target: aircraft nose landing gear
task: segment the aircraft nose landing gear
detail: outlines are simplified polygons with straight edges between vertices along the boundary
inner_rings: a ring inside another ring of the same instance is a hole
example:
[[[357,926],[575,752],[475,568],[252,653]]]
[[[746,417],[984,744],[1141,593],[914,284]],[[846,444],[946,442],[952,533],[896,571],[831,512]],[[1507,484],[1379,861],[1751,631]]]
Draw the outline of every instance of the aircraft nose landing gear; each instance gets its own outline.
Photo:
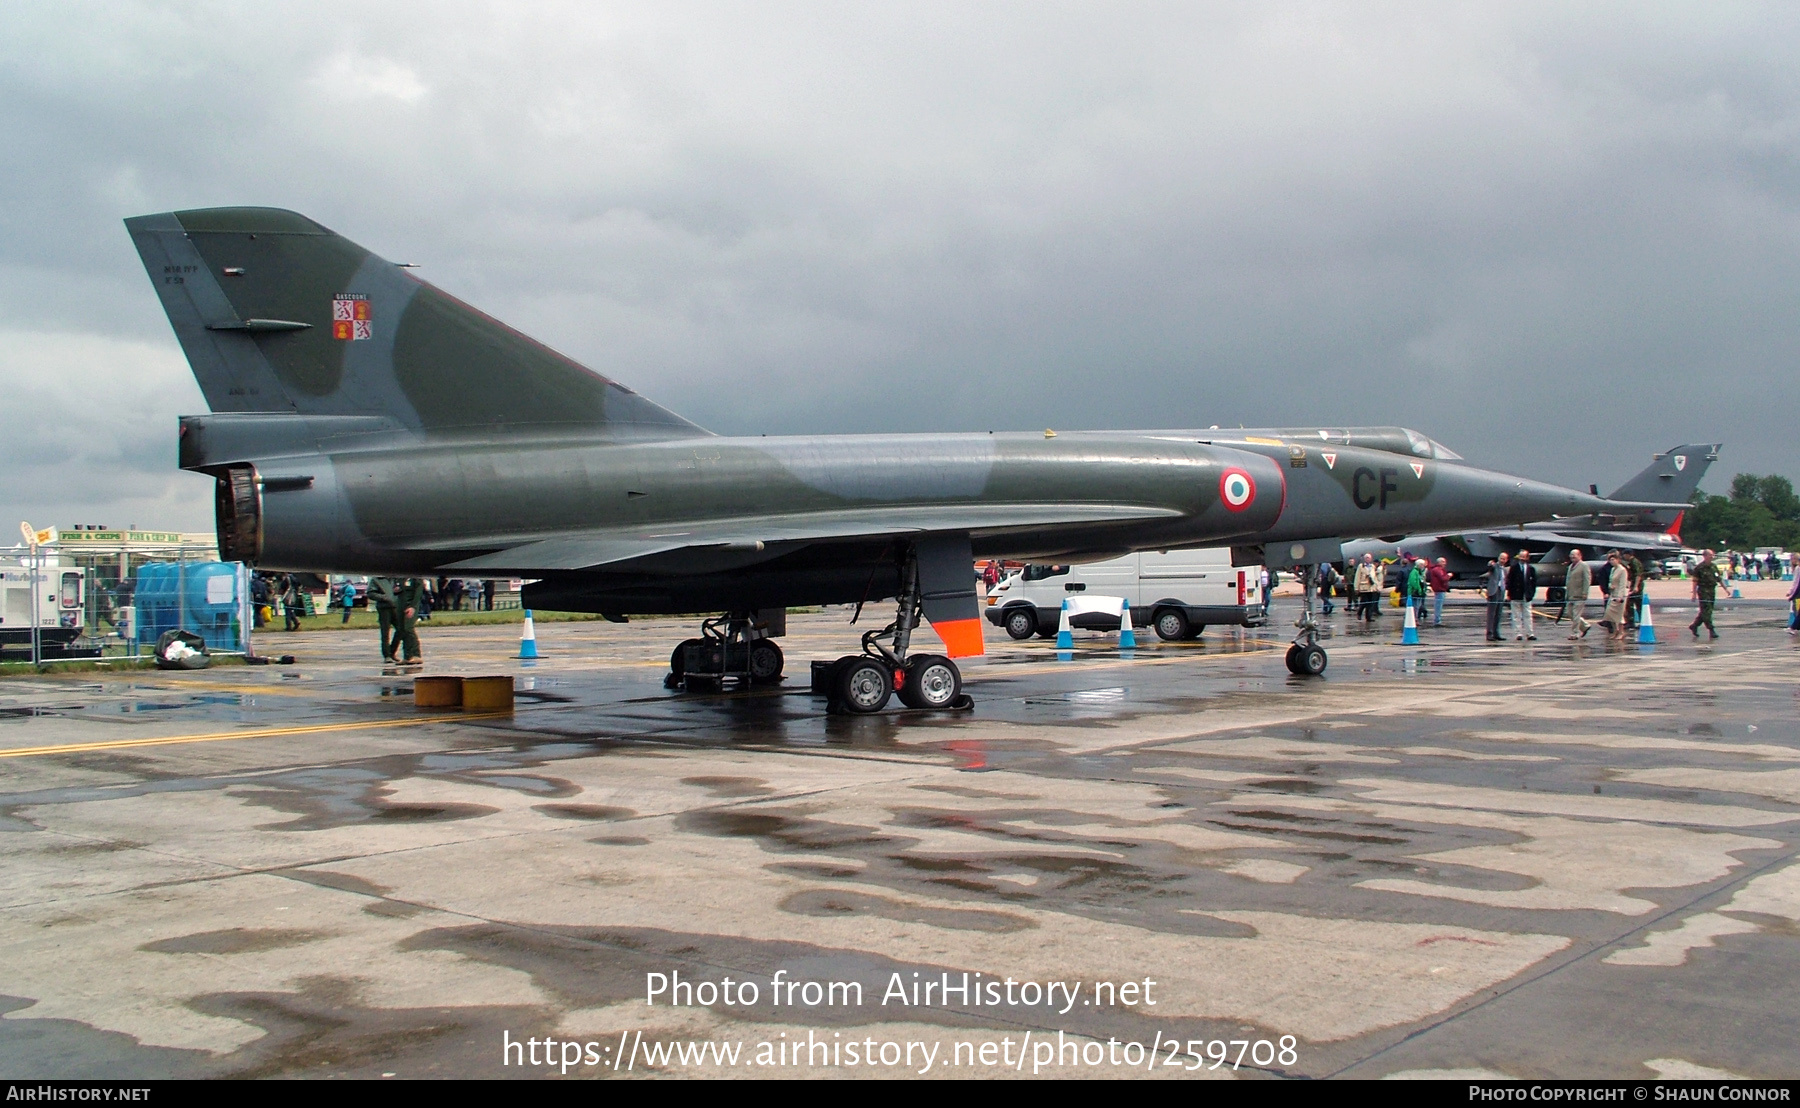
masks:
[[[1309,587],[1306,592],[1302,616],[1294,623],[1299,632],[1286,653],[1286,664],[1290,672],[1298,676],[1321,676],[1325,670],[1328,660],[1325,649],[1318,642],[1319,624],[1312,610],[1313,590]]]

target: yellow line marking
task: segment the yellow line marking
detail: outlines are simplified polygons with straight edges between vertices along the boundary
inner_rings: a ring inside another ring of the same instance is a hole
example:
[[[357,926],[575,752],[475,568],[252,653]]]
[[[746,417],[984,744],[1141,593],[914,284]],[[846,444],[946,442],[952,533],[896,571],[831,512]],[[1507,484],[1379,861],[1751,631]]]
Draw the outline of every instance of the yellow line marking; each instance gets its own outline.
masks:
[[[212,733],[19,748],[0,750],[0,758],[8,758],[111,750],[232,740],[275,737],[343,731],[357,731],[411,726],[436,722],[477,720],[512,716],[513,712],[497,711],[481,713],[461,713],[353,723],[341,723]]]

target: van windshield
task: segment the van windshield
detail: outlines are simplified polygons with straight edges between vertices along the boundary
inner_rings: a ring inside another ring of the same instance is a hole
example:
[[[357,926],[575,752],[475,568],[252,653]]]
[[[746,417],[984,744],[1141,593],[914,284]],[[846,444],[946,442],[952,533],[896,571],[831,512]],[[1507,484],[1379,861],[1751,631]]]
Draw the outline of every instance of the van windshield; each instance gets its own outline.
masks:
[[[1070,571],[1070,567],[1066,565],[1027,565],[1023,571],[1023,579],[1028,582],[1039,581],[1053,576],[1067,575]]]

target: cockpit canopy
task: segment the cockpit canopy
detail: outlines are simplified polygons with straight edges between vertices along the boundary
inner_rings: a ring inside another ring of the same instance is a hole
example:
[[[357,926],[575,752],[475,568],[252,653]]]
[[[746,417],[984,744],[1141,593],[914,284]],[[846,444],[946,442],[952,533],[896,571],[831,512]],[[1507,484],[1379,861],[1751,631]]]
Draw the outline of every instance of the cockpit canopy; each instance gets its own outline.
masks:
[[[1463,461],[1462,456],[1432,439],[1408,428],[1400,427],[1361,427],[1357,428],[1280,428],[1277,432],[1280,436],[1302,442],[1310,439],[1334,444],[1386,451],[1391,453],[1449,461]]]

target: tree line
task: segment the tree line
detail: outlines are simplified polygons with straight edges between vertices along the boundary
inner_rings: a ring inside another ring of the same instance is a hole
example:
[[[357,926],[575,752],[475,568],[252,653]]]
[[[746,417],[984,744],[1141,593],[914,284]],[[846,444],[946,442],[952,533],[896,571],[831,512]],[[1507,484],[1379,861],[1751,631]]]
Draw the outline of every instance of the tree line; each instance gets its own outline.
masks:
[[[1741,473],[1734,476],[1729,496],[1709,495],[1697,489],[1691,499],[1694,507],[1686,513],[1682,528],[1682,540],[1687,547],[1747,551],[1770,546],[1793,550],[1800,546],[1800,497],[1787,477],[1776,475],[1761,476]]]

